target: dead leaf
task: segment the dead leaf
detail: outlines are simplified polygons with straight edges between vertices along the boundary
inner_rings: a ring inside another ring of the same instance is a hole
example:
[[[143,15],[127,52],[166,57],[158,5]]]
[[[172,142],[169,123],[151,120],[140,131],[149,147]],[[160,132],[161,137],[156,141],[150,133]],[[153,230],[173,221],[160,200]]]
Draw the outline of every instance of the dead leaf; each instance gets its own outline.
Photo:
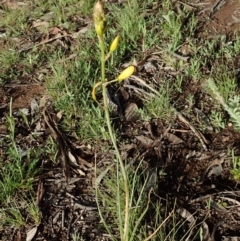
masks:
[[[46,31],[47,30],[48,30],[50,23],[46,21],[41,21],[41,20],[39,21],[34,21],[32,25],[32,27],[37,29],[40,33],[45,33]]]
[[[239,236],[222,236],[222,239],[220,240],[225,241],[239,241],[239,239],[240,241]]]
[[[18,2],[18,3],[7,0],[8,1],[2,1],[2,3],[5,2],[4,4],[7,9],[15,9],[20,8],[20,5],[25,5],[24,4],[23,1],[22,4],[20,4],[21,2]]]
[[[134,103],[129,103],[126,108],[125,111],[125,117],[127,121],[136,121],[138,119],[139,115],[137,114],[138,106]]]
[[[26,115],[24,116],[29,116],[30,112],[29,114],[29,109],[27,108],[21,108],[20,110],[19,108],[19,113],[20,111],[19,116],[21,116],[21,114]],[[17,115],[19,114],[17,113],[16,113]]]
[[[51,97],[49,95],[44,93],[42,97],[39,102],[39,107],[40,109],[47,106],[50,101],[51,101]]]
[[[36,113],[36,111],[40,110],[39,109],[39,106],[35,98],[32,98],[31,101],[31,113],[32,115]]]
[[[188,42],[184,44],[179,48],[178,52],[183,56],[187,56],[193,54],[193,50],[190,44]]]
[[[101,181],[110,169],[111,167],[112,169],[113,163],[112,165],[108,167],[103,171],[101,173],[96,179],[94,185],[94,187],[97,187],[101,182]]]
[[[78,163],[77,163],[76,159],[69,150],[68,152],[69,164],[75,167],[79,167]]]
[[[93,164],[92,166],[92,163],[90,163],[85,160],[79,156],[78,157],[77,156],[78,162],[81,168],[86,171],[92,168]]]
[[[86,175],[82,170],[78,168],[77,171],[80,175],[81,176],[86,176]]]
[[[56,34],[61,33],[61,29],[57,27],[52,27],[54,28],[51,28],[49,32],[50,32],[51,35],[58,35]]]
[[[142,135],[138,136],[136,136],[136,139],[141,142],[142,145],[147,147],[151,145],[153,142],[154,141],[150,138]]]
[[[131,150],[137,147],[136,146],[136,145],[132,143],[130,144],[125,144],[121,145],[120,149],[121,151],[125,151],[126,152]]]
[[[36,126],[34,130],[35,132],[39,132],[42,131],[42,125],[40,121],[39,120],[36,124]]]
[[[56,122],[58,123],[62,118],[64,111],[63,110],[59,111],[56,115]]]
[[[223,169],[221,165],[214,165],[216,166],[212,166],[208,172],[207,175],[208,178],[211,178],[212,176],[216,176],[216,177],[221,175]]]
[[[61,161],[63,168],[63,172],[66,179],[66,181],[68,181],[69,173],[69,165],[67,159],[66,148],[68,147],[66,142],[63,137],[61,133],[58,129],[57,125],[49,113],[45,110],[44,112],[43,110],[44,119],[46,123],[51,131],[52,136],[55,141],[58,145],[59,149],[58,157]]]
[[[38,22],[36,21],[37,22],[34,21],[32,25],[32,27],[36,28],[40,26],[47,27],[45,28],[49,27],[49,22],[45,21]]]
[[[189,222],[191,223],[195,223],[196,221],[196,220],[192,214],[184,208],[179,208],[176,212],[179,214]]]
[[[154,189],[156,187],[157,181],[157,172],[155,168],[153,168],[149,170],[148,173],[147,179],[146,181],[146,185],[144,187],[144,191],[149,192],[152,187]]]
[[[7,124],[0,124],[0,132],[3,136],[3,134],[7,134],[8,129],[6,125]]]
[[[28,232],[27,234],[26,241],[31,241],[33,239],[37,232],[38,228],[39,227],[35,227],[33,228],[29,231]]]
[[[205,172],[205,176],[208,178],[211,178],[213,176],[220,176],[222,172],[223,168],[222,167],[222,163],[224,162],[224,158],[218,158],[212,161],[212,162],[206,170]]]
[[[183,141],[183,140],[178,137],[175,135],[171,133],[166,133],[165,135],[170,143],[174,145],[176,145],[184,142]]]
[[[48,21],[48,22],[52,20],[53,18],[54,20],[54,12],[47,12],[45,15],[41,16],[41,20]]]
[[[145,70],[147,73],[151,73],[156,72],[157,68],[150,62],[146,62],[144,65]]]
[[[83,35],[90,29],[91,25],[90,24],[85,27],[81,28],[78,32],[74,32],[72,35],[72,38],[76,38],[75,39],[79,37],[81,35]]]
[[[6,38],[7,36],[6,32],[1,32],[0,34],[0,38]]]

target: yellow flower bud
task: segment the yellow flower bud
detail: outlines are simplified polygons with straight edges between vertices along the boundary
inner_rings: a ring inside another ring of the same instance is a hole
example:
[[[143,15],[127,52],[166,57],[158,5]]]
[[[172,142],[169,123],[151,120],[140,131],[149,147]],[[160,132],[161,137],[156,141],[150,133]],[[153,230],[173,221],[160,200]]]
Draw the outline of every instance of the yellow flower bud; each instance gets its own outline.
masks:
[[[94,6],[93,13],[93,15],[95,26],[96,31],[98,35],[98,36],[102,36],[104,32],[105,28],[105,20],[106,22],[104,10],[103,3],[99,1],[98,0]]]
[[[92,97],[92,99],[96,101],[96,91],[97,87],[101,85],[103,83],[101,82],[102,81],[98,82],[95,84],[91,93]]]
[[[110,52],[114,52],[118,45],[120,36],[118,36],[120,35],[116,36],[114,40],[112,42],[110,46]]]
[[[134,72],[135,71],[135,67],[133,66],[129,66],[129,67],[122,71],[121,73],[117,78],[117,79],[119,82],[125,79],[130,77]]]
[[[97,24],[105,19],[104,7],[102,2],[98,0],[95,4],[94,6],[93,13],[94,23]]]
[[[98,23],[100,24],[95,24],[95,28],[97,35],[101,37],[102,35],[103,37],[104,29],[104,23],[102,22]]]

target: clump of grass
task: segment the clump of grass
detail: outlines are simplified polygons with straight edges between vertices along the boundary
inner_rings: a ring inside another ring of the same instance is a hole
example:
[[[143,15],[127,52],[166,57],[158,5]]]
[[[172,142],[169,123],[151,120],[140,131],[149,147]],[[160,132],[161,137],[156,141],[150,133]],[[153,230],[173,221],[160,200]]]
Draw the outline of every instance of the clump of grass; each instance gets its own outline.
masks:
[[[208,79],[208,80],[205,84],[205,88],[210,92],[215,99],[223,108],[226,111],[230,117],[229,121],[232,122],[232,123],[236,130],[240,131],[240,110],[239,106],[240,100],[240,96],[235,94],[233,96],[233,88],[230,95],[227,88],[225,93],[224,89],[222,90],[225,94],[225,98],[221,94],[219,89],[215,83],[213,79]],[[240,166],[239,157],[234,156],[234,151],[232,150],[230,154],[231,154],[232,161],[233,165],[233,170],[232,168],[231,173],[236,181],[240,179]],[[226,127],[225,126],[225,122],[226,122],[222,117],[221,113],[215,111],[212,116],[212,117],[216,124],[222,128]],[[235,85],[230,82],[230,86],[231,86]],[[228,84],[229,86],[229,81],[225,80]],[[227,83],[224,84],[227,85]],[[228,95],[226,95],[227,92]]]
[[[142,119],[148,121],[153,118],[156,118],[163,119],[166,121],[171,121],[173,118],[175,113],[173,108],[171,104],[171,98],[170,96],[172,92],[172,88],[170,87],[168,83],[166,83],[166,85],[159,88],[157,92],[155,97],[154,97],[149,100],[145,100],[145,105],[143,109],[139,110]]]
[[[3,143],[4,149],[6,149],[5,158],[6,159],[0,158],[1,169],[0,167],[0,189],[1,187],[0,200],[1,210],[0,214],[1,218],[0,222],[0,226],[8,225],[12,225],[18,228],[22,226],[26,225],[26,216],[30,217],[34,221],[36,225],[40,225],[40,215],[38,207],[34,200],[30,200],[26,197],[33,196],[33,184],[34,178],[38,172],[37,163],[38,163],[41,152],[37,150],[30,149],[25,155],[16,141],[15,125],[15,119],[12,114],[12,105],[10,102],[10,113],[7,117],[8,135],[4,138]]]
[[[239,104],[240,98],[238,95],[230,96],[229,97],[227,101],[224,98],[221,94],[213,79],[208,79],[205,85],[218,103],[220,103],[224,109],[229,114],[230,118],[230,119],[237,130],[240,130],[240,111]]]
[[[240,158],[239,156],[235,156],[234,150],[230,150],[229,148],[228,153],[229,157],[230,156],[232,161],[233,167],[231,171],[232,177],[233,175],[234,180],[239,181],[240,179]]]

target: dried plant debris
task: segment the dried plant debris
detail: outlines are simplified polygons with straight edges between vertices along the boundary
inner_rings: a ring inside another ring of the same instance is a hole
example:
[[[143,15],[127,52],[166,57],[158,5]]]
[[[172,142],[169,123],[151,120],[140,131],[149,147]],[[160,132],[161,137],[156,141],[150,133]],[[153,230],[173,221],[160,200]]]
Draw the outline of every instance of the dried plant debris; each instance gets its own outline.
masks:
[[[240,3],[236,0],[185,1],[173,1],[172,18],[178,21],[184,16],[184,22],[177,34],[181,33],[181,38],[174,48],[162,48],[161,37],[156,45],[145,45],[151,30],[158,36],[158,32],[164,33],[165,21],[162,17],[162,1],[155,1],[147,6],[146,20],[154,17],[160,21],[154,26],[148,26],[146,36],[141,30],[135,42],[126,37],[125,54],[120,67],[129,66],[129,50],[133,41],[136,73],[117,86],[109,87],[108,101],[113,125],[122,158],[126,164],[127,171],[135,173],[137,167],[144,174],[140,182],[145,183],[144,193],[154,207],[145,216],[144,223],[152,234],[155,220],[156,209],[155,204],[162,203],[158,210],[162,218],[174,207],[173,218],[166,221],[164,232],[171,234],[174,228],[178,231],[175,237],[168,236],[165,240],[183,240],[224,241],[239,241],[240,200],[239,181],[234,179],[231,173],[233,161],[238,168],[240,134],[231,123],[227,115],[203,89],[200,83],[210,76],[216,79],[215,71],[222,63],[231,65],[226,77],[233,76],[238,82],[239,78],[240,61],[238,54],[231,56],[231,64],[227,62],[227,58],[215,59],[218,54],[222,56],[232,47],[237,54],[237,39],[240,23]],[[14,201],[18,207],[25,223],[18,226],[1,224],[3,218],[2,211],[10,208],[1,201],[0,240],[74,240],[74,235],[80,240],[99,241],[112,241],[103,226],[97,208],[95,197],[95,186],[102,185],[111,172],[116,173],[116,165],[114,161],[114,152],[110,143],[99,135],[96,139],[82,139],[76,126],[85,128],[84,123],[85,112],[79,104],[77,88],[96,80],[97,70],[94,57],[85,54],[83,50],[84,44],[89,43],[92,51],[96,39],[92,35],[93,22],[91,15],[81,16],[80,12],[82,1],[70,7],[76,8],[78,12],[67,16],[69,9],[68,3],[62,7],[61,14],[56,15],[56,3],[53,11],[49,9],[50,3],[39,3],[44,5],[32,17],[31,12],[35,3],[30,1],[3,1],[0,10],[1,25],[0,30],[1,69],[0,78],[0,181],[5,179],[2,175],[8,164],[12,163],[11,148],[16,146],[17,156],[21,161],[24,171],[35,163],[33,172],[38,170],[29,180],[27,175],[19,181],[18,185],[32,183],[31,190],[26,193],[27,201],[31,199],[39,212],[36,220],[27,211],[27,205],[21,195],[26,191],[26,185],[14,194]],[[81,82],[79,60],[83,56],[88,64],[87,71],[94,72],[89,81]],[[159,118],[159,112],[152,116],[146,110],[148,104],[155,103],[162,110],[173,113],[170,118]],[[195,57],[204,58],[205,63],[198,66],[202,70],[200,77],[187,77],[186,73],[193,70]],[[158,102],[168,89],[174,88],[166,111],[163,102]],[[196,17],[196,31],[185,33],[184,29],[191,17]],[[97,112],[99,119],[103,109],[91,102],[88,107],[91,118]],[[120,6],[122,11],[127,5],[127,1],[106,1],[109,8]],[[217,40],[214,46],[217,55],[208,56],[208,46],[204,43],[210,40]],[[67,108],[62,103],[71,102],[74,114],[66,117]],[[19,21],[14,21],[15,28],[8,18],[13,11],[18,14]],[[63,91],[54,99],[51,95],[57,88]],[[63,127],[66,119],[73,124],[69,129]],[[58,84],[53,88],[47,89],[49,83],[54,81]],[[212,120],[213,116],[221,127],[217,129]],[[11,55],[7,61],[2,61],[6,52]],[[61,70],[59,75],[52,76],[58,66]],[[108,220],[112,226],[111,213],[107,212]],[[217,110],[221,115],[214,116],[211,110]],[[100,130],[105,133],[104,125],[101,121]],[[27,14],[25,23],[19,19]],[[227,122],[221,123],[221,117],[226,117]],[[183,81],[177,90],[178,81]],[[70,92],[72,84],[76,90]],[[9,124],[9,120],[13,121],[14,127]],[[84,101],[89,101],[86,93]],[[29,13],[22,12],[26,7]],[[85,93],[90,89],[87,85]],[[55,104],[60,100],[61,105]]]

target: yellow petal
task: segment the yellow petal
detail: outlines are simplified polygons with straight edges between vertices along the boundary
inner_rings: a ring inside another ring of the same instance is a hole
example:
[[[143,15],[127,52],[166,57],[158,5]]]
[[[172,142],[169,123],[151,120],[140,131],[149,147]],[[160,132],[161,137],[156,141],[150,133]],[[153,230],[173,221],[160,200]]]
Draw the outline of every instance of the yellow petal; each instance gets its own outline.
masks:
[[[102,84],[101,80],[100,82],[97,82],[94,86],[91,93],[92,97],[92,99],[96,101],[96,91],[97,87],[101,85]]]
[[[135,67],[133,66],[129,66],[129,67],[122,71],[121,73],[117,78],[117,79],[119,82],[130,77],[134,72],[135,71]]]
[[[118,36],[120,35],[116,36],[114,40],[112,42],[110,46],[110,52],[114,52],[118,45],[120,36]]]

